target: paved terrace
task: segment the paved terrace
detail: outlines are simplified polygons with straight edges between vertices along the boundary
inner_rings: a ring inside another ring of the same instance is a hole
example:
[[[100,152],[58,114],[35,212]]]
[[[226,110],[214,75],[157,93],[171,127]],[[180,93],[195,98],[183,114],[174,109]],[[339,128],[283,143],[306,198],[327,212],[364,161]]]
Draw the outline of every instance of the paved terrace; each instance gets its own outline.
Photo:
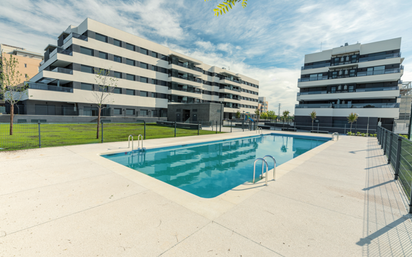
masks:
[[[339,141],[326,143],[278,167],[277,181],[270,182],[268,186],[245,184],[214,199],[202,199],[172,187],[164,183],[102,158],[97,154],[114,151],[126,146],[126,142],[49,148],[0,153],[0,256],[212,256],[412,256],[412,233],[411,217],[407,215],[406,201],[393,177],[375,138],[342,137]],[[192,137],[151,140],[145,142],[146,147],[187,143],[256,134],[249,132]]]

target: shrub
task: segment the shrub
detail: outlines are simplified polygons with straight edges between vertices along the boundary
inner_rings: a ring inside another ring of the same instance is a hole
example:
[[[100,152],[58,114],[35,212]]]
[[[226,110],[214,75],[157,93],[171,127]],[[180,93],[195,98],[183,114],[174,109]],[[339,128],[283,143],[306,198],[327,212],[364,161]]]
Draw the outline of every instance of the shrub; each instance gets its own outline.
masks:
[[[365,137],[365,133],[361,133],[361,136],[364,137]]]
[[[358,136],[362,133],[359,132],[357,132],[356,135]]]

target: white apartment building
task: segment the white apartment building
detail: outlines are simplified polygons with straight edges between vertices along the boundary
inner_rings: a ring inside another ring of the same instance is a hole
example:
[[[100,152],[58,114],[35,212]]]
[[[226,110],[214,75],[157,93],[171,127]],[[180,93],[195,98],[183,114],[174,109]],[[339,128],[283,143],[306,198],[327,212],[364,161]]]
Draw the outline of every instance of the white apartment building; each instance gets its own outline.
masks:
[[[148,118],[153,117],[167,117],[168,104],[222,103],[224,107],[224,118],[231,118],[237,112],[253,112],[258,106],[259,81],[228,70],[207,64],[158,44],[90,19],[86,19],[78,26],[70,26],[58,36],[57,45],[48,45],[45,49],[44,60],[39,69],[39,73],[32,78],[26,99],[21,104],[25,114],[36,115],[95,116],[97,112],[94,97],[95,91],[99,89],[96,84],[94,70],[99,69],[110,70],[110,75],[117,78],[117,87],[110,96],[102,115],[107,116],[118,116]]]
[[[375,129],[379,121],[385,127],[393,130],[393,121],[399,117],[399,109],[400,81],[403,71],[401,52],[401,38],[387,40],[365,44],[346,45],[316,53],[305,55],[304,65],[301,72],[301,77],[298,82],[299,91],[296,97],[299,102],[295,107],[295,126],[310,126],[311,122],[310,113],[314,110],[317,114],[317,120],[321,126],[341,128],[348,124],[347,118],[351,112],[357,113],[359,117],[357,122],[359,127],[366,128],[369,121],[369,129]]]

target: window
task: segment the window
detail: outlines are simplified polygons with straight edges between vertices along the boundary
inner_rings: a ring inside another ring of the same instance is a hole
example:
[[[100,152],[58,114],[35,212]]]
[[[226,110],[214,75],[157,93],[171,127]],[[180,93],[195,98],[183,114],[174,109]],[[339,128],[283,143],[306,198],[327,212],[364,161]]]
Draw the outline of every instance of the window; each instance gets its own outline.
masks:
[[[88,55],[93,56],[93,50],[88,48],[82,47],[80,47],[80,51],[83,55],[84,54]]]
[[[331,93],[336,93],[336,87],[332,87],[331,89]]]
[[[114,71],[114,77],[118,78],[122,78],[122,73]]]
[[[114,56],[114,61],[121,63],[122,62],[122,58],[119,56]]]
[[[135,61],[130,59],[126,59],[126,64],[133,66],[135,66]]]
[[[140,96],[143,97],[148,97],[148,92],[144,91],[140,91]]]
[[[106,36],[96,33],[95,35],[95,39],[103,42],[107,42],[107,36]]]
[[[163,60],[167,60],[166,61],[168,60],[168,57],[164,55],[159,54],[159,58]]]
[[[135,114],[135,110],[133,109],[126,109],[126,116],[134,116]]]
[[[135,80],[135,76],[130,74],[127,74],[126,77],[126,79],[134,81]]]
[[[155,79],[151,79],[151,84],[157,84],[157,80]]]
[[[148,110],[140,110],[140,116],[148,116]]]
[[[126,94],[129,95],[135,95],[135,90],[127,89],[126,90]]]
[[[122,109],[120,108],[114,108],[113,111],[113,115],[121,115],[122,113]]]
[[[349,86],[348,89],[349,92],[354,92],[354,86],[352,85],[353,86]]]
[[[27,68],[27,64],[25,62],[24,67]]]
[[[117,46],[121,47],[121,41],[116,39],[113,39],[113,44]]]
[[[142,77],[140,77],[140,82],[147,83],[148,83],[148,78]]]
[[[158,58],[158,53],[154,52],[152,52],[151,56],[152,54],[152,57]]]
[[[81,88],[82,90],[86,90],[93,91],[94,86],[93,84],[81,83]]]
[[[121,94],[121,88],[116,87],[116,88],[113,89],[113,93],[117,94]]]
[[[141,62],[140,65],[141,68],[148,69],[148,64],[144,63]]]
[[[126,44],[126,49],[128,49],[134,51],[135,50],[135,46],[131,44],[127,43]]]
[[[99,52],[99,57],[103,59],[108,59],[108,54],[103,52]]]
[[[140,53],[147,55],[148,55],[148,50],[143,48],[140,48]]]
[[[356,70],[352,69],[354,70],[350,70],[349,72],[349,76],[352,77],[356,76]]]
[[[385,66],[376,66],[378,67],[374,67],[374,75],[384,74],[385,70]]]
[[[81,71],[84,72],[89,73],[93,73],[94,68],[89,66],[81,65]]]
[[[151,97],[156,98],[156,93],[153,93],[152,91],[151,96]]]

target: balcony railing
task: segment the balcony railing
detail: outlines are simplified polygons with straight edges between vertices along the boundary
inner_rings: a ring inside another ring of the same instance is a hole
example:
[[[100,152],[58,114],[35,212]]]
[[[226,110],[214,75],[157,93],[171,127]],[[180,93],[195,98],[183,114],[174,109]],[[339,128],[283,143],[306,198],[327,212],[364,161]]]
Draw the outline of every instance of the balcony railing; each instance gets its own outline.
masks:
[[[196,82],[200,83],[204,83],[203,82],[201,79],[197,78],[192,78],[180,75],[169,74],[169,78],[170,76],[173,77],[183,79]]]
[[[202,69],[198,67],[191,67],[191,66],[187,64],[183,64],[178,62],[172,62],[174,61],[170,62],[170,64],[175,65],[176,65],[189,69],[197,71],[203,73],[203,69]]]
[[[73,92],[73,88],[50,85],[39,83],[28,83],[29,89],[50,90],[48,91],[70,92],[71,93]]]
[[[398,90],[399,90],[399,87],[397,86],[395,87],[385,87],[367,88],[361,88],[357,89],[354,91],[344,90],[332,92],[322,91],[315,91],[303,92],[299,92],[298,91],[297,96],[303,95],[320,94],[327,94],[346,93],[365,92],[381,91]]]
[[[72,50],[70,49],[66,49],[64,50],[60,48],[57,48],[49,54],[49,59],[51,58],[58,53],[64,54],[66,55],[70,55],[71,57],[72,53]]]
[[[307,77],[298,79],[298,82],[315,81],[320,80],[326,80],[329,78],[326,76],[321,76],[323,77],[319,77],[313,78]]]
[[[175,88],[171,87],[173,88],[169,88],[169,90],[174,90],[186,92],[200,94],[202,94],[202,92],[198,90],[188,88],[184,89],[186,88]]]
[[[295,105],[295,108],[399,108],[399,103],[373,103],[343,104],[335,104],[327,103],[325,104],[299,104]]]
[[[357,76],[365,76],[376,75],[389,74],[396,73],[400,73],[400,71],[404,68],[402,67],[400,68],[395,68],[382,70],[372,71],[367,71],[359,72],[358,71]]]
[[[359,62],[371,61],[385,59],[400,57],[401,57],[401,53],[390,53],[392,54],[387,54],[372,56],[365,57],[359,58]]]
[[[52,70],[50,71],[54,72],[58,72],[61,73],[70,74],[72,75],[73,74],[73,70],[65,68],[57,67]]]
[[[330,65],[330,63],[320,63],[322,64],[317,64],[304,67],[306,66],[302,66],[301,69],[301,70],[312,69],[316,68],[329,67]]]
[[[76,33],[72,33],[64,39],[63,44],[67,43],[71,38],[75,38],[87,41],[87,36],[81,35]]]

